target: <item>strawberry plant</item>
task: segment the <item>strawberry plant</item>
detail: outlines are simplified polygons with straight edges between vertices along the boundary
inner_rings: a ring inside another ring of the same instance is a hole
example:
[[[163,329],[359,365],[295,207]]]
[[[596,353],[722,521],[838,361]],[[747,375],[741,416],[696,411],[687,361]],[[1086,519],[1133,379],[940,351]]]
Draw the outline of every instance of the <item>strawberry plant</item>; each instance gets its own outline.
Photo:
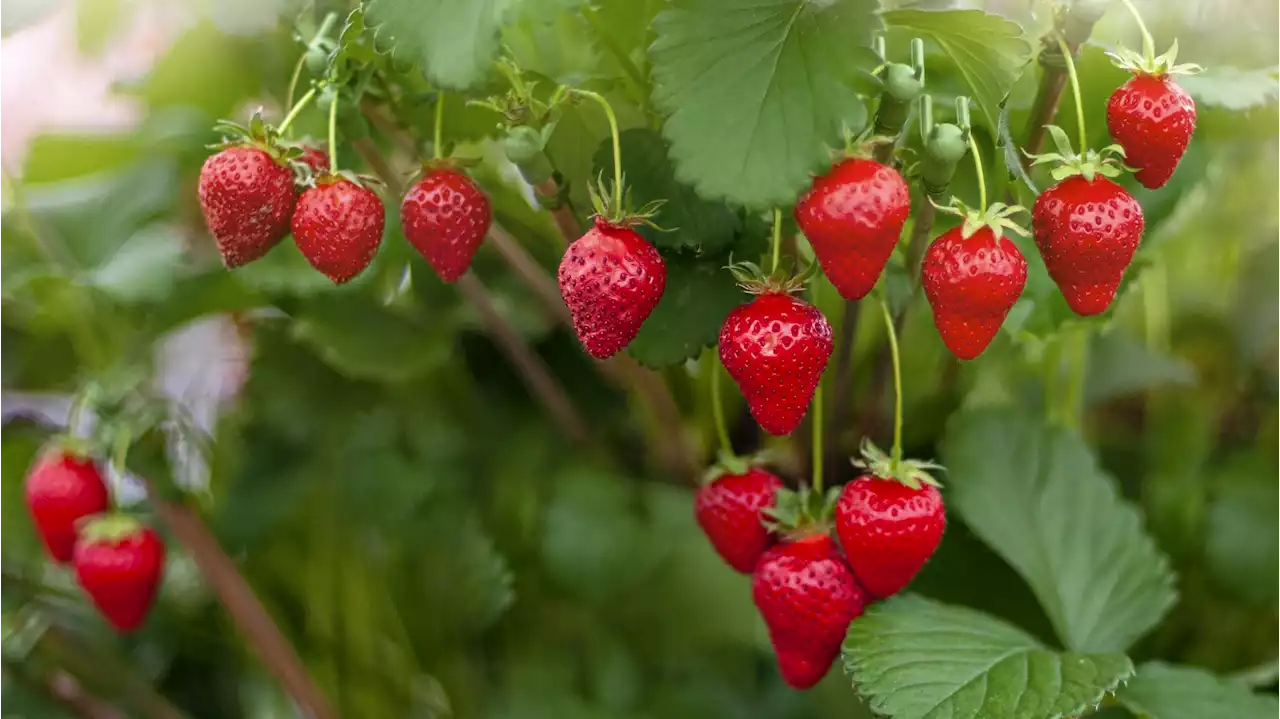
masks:
[[[85,2],[5,27],[47,41],[74,15],[64,54],[103,74],[107,96],[78,91],[83,118],[6,143],[3,267],[4,405],[4,687],[14,716],[244,717],[884,717],[890,719],[1260,719],[1277,715],[1277,217],[1275,41],[1265,7],[1234,0],[1210,13],[1154,1],[900,2],[870,0],[293,0],[194,8],[178,22],[144,5]],[[50,104],[21,83],[9,113]],[[124,120],[95,132],[66,129],[117,114]]]

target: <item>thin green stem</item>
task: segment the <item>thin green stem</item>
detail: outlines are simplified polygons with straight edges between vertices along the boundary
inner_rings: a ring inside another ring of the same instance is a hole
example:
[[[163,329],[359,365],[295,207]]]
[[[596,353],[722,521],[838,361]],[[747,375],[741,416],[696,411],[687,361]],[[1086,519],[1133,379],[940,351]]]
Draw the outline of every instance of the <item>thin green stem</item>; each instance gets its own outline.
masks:
[[[608,101],[603,96],[587,90],[575,89],[571,92],[591,99],[600,104],[606,115],[610,128],[613,149],[614,177],[613,197],[615,211],[622,206],[623,193],[620,136],[619,126],[613,109]]]
[[[890,308],[883,296],[877,296],[889,341],[893,374],[894,389],[895,393],[893,446],[891,455],[892,469],[895,473],[903,457],[902,441],[903,427],[903,397],[900,355],[896,329]]]
[[[722,452],[728,455],[732,455],[733,451],[724,414],[721,391],[721,369],[718,361],[713,359],[711,366],[711,385],[712,409],[715,427]]]
[[[981,157],[979,151],[972,129],[967,132],[969,149],[973,159],[976,173],[976,177],[979,190],[979,204],[978,211],[985,212],[987,204],[987,190],[985,180],[985,175]]]
[[[1133,17],[1138,25],[1142,36],[1143,48],[1144,55],[1148,60],[1153,59],[1155,54],[1154,47],[1154,41],[1139,13],[1130,0],[1121,0]]]
[[[433,155],[436,160],[442,159],[443,116],[445,94],[442,89],[438,94],[435,112],[433,139]]]
[[[297,85],[299,81],[309,53],[316,45],[322,39],[326,36],[338,18],[337,13],[329,12],[325,17],[316,33],[306,47],[295,66],[288,88],[285,106],[292,108]]]
[[[339,94],[337,88],[334,87],[332,101],[330,107],[328,125],[328,138],[330,157],[330,163],[329,174],[336,174],[338,170],[338,155],[336,139],[337,135],[336,128],[336,123]]]
[[[1069,428],[1079,429],[1081,421],[1084,378],[1087,363],[1088,329],[1084,327],[1080,327],[1068,337],[1072,344],[1070,349],[1071,353],[1069,360],[1069,371],[1066,390],[1065,405],[1063,409],[1063,425]]]
[[[290,110],[276,130],[283,135],[302,110],[314,99],[320,87],[313,87],[299,100],[297,104],[292,106]]]
[[[288,86],[285,107],[292,108],[297,86],[307,59],[307,54],[305,51],[299,58],[295,66]]]
[[[781,210],[776,207],[773,212],[772,242],[771,251],[771,273],[776,272],[780,264],[781,250],[781,227],[782,223]]]
[[[812,420],[811,432],[812,438],[812,489],[816,494],[821,495],[824,489],[824,453],[823,449],[824,433],[823,427],[824,421],[823,392],[822,385],[820,380],[813,397],[810,413]]]
[[[1078,76],[1072,56],[1071,50],[1061,35],[1058,35],[1056,39],[1060,50],[1063,56],[1073,93],[1075,105],[1079,143],[1078,152],[1083,154],[1087,150],[1088,144],[1088,138],[1085,126],[1084,111]]]

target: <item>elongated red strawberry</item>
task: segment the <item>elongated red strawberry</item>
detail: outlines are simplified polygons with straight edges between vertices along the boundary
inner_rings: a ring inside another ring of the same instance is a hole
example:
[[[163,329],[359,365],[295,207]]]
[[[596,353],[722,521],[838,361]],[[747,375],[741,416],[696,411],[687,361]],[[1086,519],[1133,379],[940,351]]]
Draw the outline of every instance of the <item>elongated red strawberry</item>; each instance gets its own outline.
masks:
[[[588,353],[598,359],[606,359],[625,347],[635,338],[644,322],[662,297],[666,283],[665,263],[655,247],[628,226],[611,223],[603,217],[597,217],[593,228],[569,246],[559,266],[558,277],[562,297],[571,313],[575,331]]]
[[[986,213],[969,215],[964,225],[952,229],[937,238],[925,253],[922,269],[922,284],[934,316],[934,322],[945,345],[960,359],[969,360],[981,354],[993,339],[1025,287],[1027,276],[1027,264],[1015,244],[1001,235],[1002,228],[1018,227],[1007,221],[1008,214],[1022,209],[993,205]]]
[[[55,561],[64,563],[72,561],[78,523],[87,517],[107,511],[110,506],[109,494],[102,475],[93,459],[55,447],[43,453],[31,468],[27,476],[25,486],[25,500],[37,530],[49,553]]]
[[[893,595],[910,583],[938,547],[946,526],[945,508],[935,480],[926,471],[936,465],[900,459],[897,463],[867,441],[863,447],[864,461],[858,463],[870,471],[844,486],[835,507],[835,525],[841,545],[858,583],[873,597],[880,599]]]
[[[292,221],[292,230],[295,243],[311,265],[337,284],[345,283],[360,274],[371,262],[382,240],[385,221],[385,211],[382,201],[375,192],[344,177],[326,174],[316,179],[316,184],[304,192],[299,199]]]
[[[1109,307],[1142,237],[1144,222],[1141,206],[1126,190],[1106,177],[1097,175],[1091,180],[1078,175],[1069,177],[1041,193],[1034,204],[1033,223],[1035,240],[1049,273],[1073,311],[1082,316],[1098,315]]]
[[[120,632],[129,632],[142,624],[151,608],[161,576],[165,557],[165,545],[155,532],[127,516],[108,515],[91,521],[82,530],[74,551],[74,564],[77,581],[106,619]]]
[[[896,170],[869,159],[851,158],[840,162],[825,175],[815,178],[811,189],[801,197],[794,210],[796,221],[811,245],[824,273],[845,300],[858,300],[870,292],[877,282],[895,247],[910,211],[910,198],[907,184]]]
[[[817,532],[778,544],[762,556],[753,573],[753,600],[767,626],[783,679],[792,687],[802,689],[814,686],[827,673],[838,654],[851,622],[861,615],[868,601],[827,532]]]
[[[489,199],[467,175],[450,169],[429,170],[406,194],[401,205],[401,220],[405,236],[445,282],[454,282],[467,271],[476,252],[489,230],[492,219]]]
[[[776,475],[759,467],[748,467],[739,473],[724,473],[700,488],[695,499],[695,518],[718,553],[728,565],[742,573],[751,573],[760,557],[773,542],[773,535],[763,523],[762,511],[774,505],[777,490],[784,486]]]
[[[1175,65],[1177,46],[1176,40],[1167,54],[1155,58],[1149,46],[1142,55],[1120,48],[1111,56],[1118,66],[1135,74],[1111,95],[1107,107],[1107,122],[1111,137],[1123,148],[1127,165],[1137,168],[1136,179],[1149,190],[1161,187],[1170,179],[1186,149],[1196,126],[1197,113],[1194,101],[1174,80],[1175,75],[1199,72],[1198,65]]]
[[[238,267],[264,256],[289,232],[289,223],[297,198],[293,171],[282,157],[274,155],[257,145],[247,144],[228,147],[209,157],[201,169],[198,187],[199,202],[208,228],[215,240],[223,261],[228,268]]]
[[[817,308],[781,290],[765,287],[753,289],[762,293],[750,302],[732,310],[722,325],[719,340],[719,350],[721,361],[744,395],[752,416],[767,433],[777,436],[790,434],[804,417],[833,349],[832,332],[829,323]]]

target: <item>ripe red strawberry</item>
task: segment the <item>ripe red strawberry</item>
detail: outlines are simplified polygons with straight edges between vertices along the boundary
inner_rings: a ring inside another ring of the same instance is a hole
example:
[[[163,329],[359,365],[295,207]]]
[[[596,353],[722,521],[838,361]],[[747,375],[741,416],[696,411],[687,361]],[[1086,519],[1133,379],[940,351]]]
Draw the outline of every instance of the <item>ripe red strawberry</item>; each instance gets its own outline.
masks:
[[[76,523],[86,517],[107,511],[110,506],[108,491],[98,467],[92,459],[75,455],[60,449],[51,449],[40,456],[27,475],[25,487],[25,499],[37,530],[54,561],[65,563],[71,561],[77,534]]]
[[[728,565],[742,573],[751,573],[760,557],[773,542],[772,534],[762,522],[762,510],[774,506],[776,491],[784,486],[777,476],[759,467],[751,467],[740,473],[725,473],[701,487],[695,499],[695,518],[718,553]]]
[[[307,165],[311,169],[314,174],[319,175],[329,171],[330,161],[330,157],[328,153],[321,149],[313,146],[304,145],[302,148],[302,154],[297,159]]]
[[[239,145],[226,148],[208,158],[202,167],[198,188],[199,201],[209,231],[213,235],[224,263],[229,268],[235,268],[262,257],[289,232],[289,223],[297,198],[292,171],[286,162],[253,145]]]
[[[306,190],[299,199],[292,221],[292,230],[295,242],[310,264],[337,284],[345,283],[360,274],[371,262],[381,242],[385,223],[385,210],[381,199],[371,190],[339,176],[325,175],[317,179],[315,186]]]
[[[1124,148],[1127,165],[1137,168],[1136,178],[1145,188],[1156,189],[1167,183],[1184,153],[1195,129],[1197,113],[1193,99],[1168,74],[1152,75],[1139,73],[1129,80],[1112,94],[1107,105],[1107,123],[1112,138]]]
[[[767,626],[783,678],[792,688],[803,689],[812,687],[822,679],[839,653],[850,623],[861,615],[868,600],[839,554],[831,537],[824,532],[816,532],[776,545],[762,556],[753,573],[753,599]]]
[[[825,175],[815,178],[811,189],[801,197],[794,210],[795,219],[811,245],[824,273],[846,300],[857,300],[867,295],[876,284],[896,245],[910,211],[910,198],[907,184],[896,170],[869,159],[851,158],[836,165]]]
[[[1113,300],[1125,270],[1132,260],[1143,233],[1143,214],[1139,203],[1124,189],[1106,177],[1097,175],[1090,180],[1079,174],[1063,180],[1039,195],[1034,205],[1033,222],[1035,240],[1050,275],[1060,289],[1072,310],[1083,316],[1097,315],[1106,310]]]
[[[82,530],[81,536],[75,547],[74,564],[77,581],[107,620],[120,632],[128,632],[140,626],[145,619],[153,602],[164,564],[165,550],[163,542],[153,530],[142,526],[130,517],[115,515],[92,520]]]
[[[985,224],[968,237],[964,235],[965,227],[956,227],[944,233],[929,247],[923,260],[922,284],[934,316],[934,322],[945,345],[958,358],[968,360],[980,355],[996,335],[1009,312],[1023,291],[1027,278],[1027,264],[1015,244]]]
[[[406,238],[423,256],[444,282],[454,282],[467,271],[477,250],[490,228],[492,217],[489,199],[467,175],[448,169],[436,169],[430,171],[406,193],[401,206],[402,227]]]
[[[588,353],[598,359],[605,359],[617,353],[634,339],[644,322],[662,297],[666,282],[665,263],[655,248],[628,226],[614,224],[598,216],[593,228],[569,246],[559,266],[558,277],[562,297],[571,313],[575,331]]]
[[[833,349],[832,332],[829,323],[817,308],[780,290],[767,290],[752,301],[731,311],[723,323],[719,338],[719,349],[721,361],[744,395],[752,415],[765,431],[776,436],[786,435],[794,430],[806,413]]]

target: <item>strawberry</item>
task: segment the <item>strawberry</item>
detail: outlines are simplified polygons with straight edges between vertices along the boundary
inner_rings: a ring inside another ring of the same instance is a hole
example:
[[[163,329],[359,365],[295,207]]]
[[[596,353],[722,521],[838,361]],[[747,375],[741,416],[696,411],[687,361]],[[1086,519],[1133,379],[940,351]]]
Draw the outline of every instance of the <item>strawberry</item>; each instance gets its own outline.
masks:
[[[559,266],[558,279],[562,296],[571,313],[575,331],[588,353],[598,359],[605,359],[617,353],[634,339],[644,322],[662,297],[666,282],[665,263],[656,249],[629,226],[598,216],[594,227],[570,245]]]
[[[873,598],[882,599],[897,593],[914,578],[939,545],[946,525],[944,505],[935,481],[926,471],[936,466],[928,463],[900,460],[895,462],[869,442],[864,442],[863,451],[866,460],[856,463],[871,470],[844,486],[837,501],[834,514],[837,535],[857,581]]]
[[[868,600],[839,554],[831,537],[826,532],[816,531],[781,543],[766,552],[760,559],[753,574],[753,600],[766,624],[783,679],[793,688],[804,689],[814,686],[824,676],[839,653],[850,623],[862,614]]]
[[[1137,168],[1136,178],[1145,188],[1156,189],[1167,183],[1184,153],[1195,129],[1197,113],[1194,101],[1174,80],[1172,76],[1197,72],[1201,69],[1194,65],[1176,65],[1177,41],[1164,56],[1155,57],[1149,42],[1144,42],[1144,53],[1140,55],[1122,48],[1110,55],[1116,64],[1135,75],[1111,94],[1107,107],[1107,122],[1110,135],[1123,149],[1127,164]]]
[[[783,487],[781,480],[772,473],[760,468],[744,466],[740,472],[725,471],[713,480],[700,488],[695,499],[695,518],[718,553],[727,564],[741,573],[751,573],[760,557],[772,543],[772,535],[763,522],[762,511],[774,505],[776,491]]]
[[[299,199],[292,220],[292,230],[295,242],[310,264],[337,284],[345,283],[360,274],[371,262],[382,240],[385,218],[384,206],[378,195],[368,188],[341,176],[325,174],[316,179],[316,185],[306,190]]]
[[[811,189],[801,197],[794,210],[795,219],[811,245],[824,273],[846,300],[857,300],[867,295],[876,284],[896,245],[910,211],[910,198],[907,184],[896,170],[869,159],[851,158],[838,163],[825,175],[815,178]]]
[[[1035,240],[1049,273],[1073,311],[1082,316],[1096,315],[1105,311],[1113,300],[1126,268],[1130,264],[1142,236],[1144,224],[1142,209],[1136,200],[1120,186],[1106,177],[1071,176],[1039,194],[1033,209],[1033,224]]]
[[[82,518],[108,511],[110,503],[107,487],[95,461],[56,447],[43,453],[29,471],[25,485],[25,500],[39,534],[52,558],[57,562],[66,563],[72,560],[76,536],[76,525]]]
[[[225,266],[231,268],[242,266],[265,255],[289,232],[289,221],[297,199],[293,172],[287,161],[255,144],[232,145],[209,157],[201,169],[198,187],[198,197],[207,226],[215,240]]]
[[[981,354],[996,335],[1009,312],[1022,293],[1027,279],[1027,263],[1014,243],[1000,234],[1002,227],[1017,227],[1004,221],[1007,214],[1021,209],[995,205],[986,214],[972,216],[964,225],[949,230],[935,240],[924,255],[922,270],[922,285],[933,312],[935,325],[948,349],[960,359],[969,360]]]
[[[719,349],[721,361],[746,398],[752,416],[767,433],[777,436],[790,434],[804,417],[833,349],[832,330],[827,320],[817,308],[776,287],[763,286],[748,289],[761,293],[755,299],[732,310],[722,325],[719,338]]]
[[[302,154],[296,159],[308,166],[315,175],[319,175],[329,171],[330,163],[330,155],[322,149],[308,145],[302,145]]]
[[[155,597],[165,558],[165,546],[154,530],[140,525],[128,516],[110,515],[90,521],[83,529],[74,551],[74,565],[77,581],[107,620],[120,632],[128,632],[140,626],[146,617]]]
[[[450,169],[430,169],[406,194],[401,205],[401,220],[405,237],[422,254],[443,281],[452,283],[467,271],[477,250],[490,228],[492,217],[489,199],[468,176]]]

